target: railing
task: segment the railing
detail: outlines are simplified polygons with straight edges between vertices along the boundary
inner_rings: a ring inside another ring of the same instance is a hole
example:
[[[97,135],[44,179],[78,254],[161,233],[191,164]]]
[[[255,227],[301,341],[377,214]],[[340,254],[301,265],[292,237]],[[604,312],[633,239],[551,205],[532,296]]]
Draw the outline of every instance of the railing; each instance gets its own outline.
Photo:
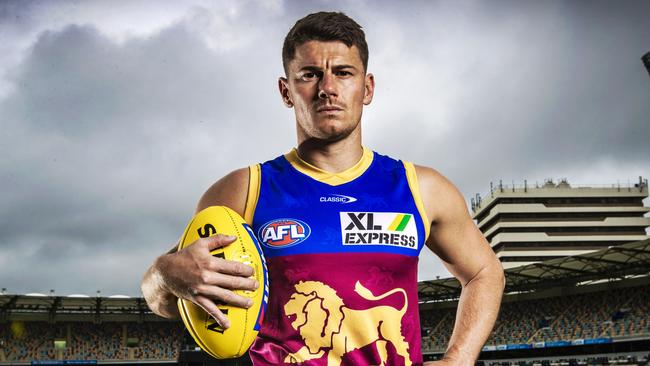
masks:
[[[535,182],[535,184],[529,184],[525,179],[524,184],[505,184],[501,181],[497,184],[490,183],[490,191],[483,195],[477,193],[474,197],[471,197],[471,209],[475,212],[483,206],[483,197],[488,200],[493,197],[494,193],[504,192],[525,193],[530,190],[551,189],[579,189],[583,190],[588,189],[615,189],[619,191],[625,190],[630,191],[637,190],[640,192],[647,192],[648,188],[648,180],[640,178],[635,184],[628,180],[626,183],[596,184],[570,184],[565,179],[557,183],[551,181],[547,181],[542,184]]]

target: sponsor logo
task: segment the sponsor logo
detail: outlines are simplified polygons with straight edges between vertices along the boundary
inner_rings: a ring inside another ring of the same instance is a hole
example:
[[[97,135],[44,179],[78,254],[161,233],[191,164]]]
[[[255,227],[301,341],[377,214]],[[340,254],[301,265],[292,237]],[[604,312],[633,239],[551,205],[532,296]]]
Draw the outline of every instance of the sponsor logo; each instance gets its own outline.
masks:
[[[349,196],[341,195],[337,194],[333,194],[331,195],[325,196],[321,196],[320,198],[320,202],[323,203],[331,202],[332,203],[340,203],[344,204],[351,203],[357,201],[357,199],[353,197]]]
[[[284,218],[282,219],[278,219],[268,222],[261,227],[258,232],[258,237],[262,243],[264,245],[271,248],[282,248],[295,245],[307,239],[311,232],[310,227],[304,222],[300,220],[288,218]]]
[[[340,212],[340,218],[342,238],[343,245],[386,245],[414,249],[418,249],[418,237],[416,223],[412,214],[404,213],[372,212]]]

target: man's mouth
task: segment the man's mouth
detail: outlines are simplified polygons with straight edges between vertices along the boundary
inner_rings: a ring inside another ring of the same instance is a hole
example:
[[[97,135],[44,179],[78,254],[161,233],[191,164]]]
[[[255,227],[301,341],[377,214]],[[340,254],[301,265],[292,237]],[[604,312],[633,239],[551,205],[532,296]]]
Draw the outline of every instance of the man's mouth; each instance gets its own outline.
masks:
[[[320,106],[322,107],[318,107],[316,111],[320,113],[328,113],[340,111],[343,111],[343,108],[336,106]]]

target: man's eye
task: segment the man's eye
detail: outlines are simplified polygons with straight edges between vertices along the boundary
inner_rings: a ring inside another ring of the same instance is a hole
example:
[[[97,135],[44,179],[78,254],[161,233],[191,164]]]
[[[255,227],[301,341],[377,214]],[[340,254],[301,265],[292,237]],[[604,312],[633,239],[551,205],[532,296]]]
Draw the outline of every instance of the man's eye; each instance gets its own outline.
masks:
[[[338,71],[337,74],[339,76],[348,76],[352,75],[351,72],[347,71]]]
[[[316,77],[316,73],[312,72],[307,72],[309,73],[304,73],[302,77],[304,79],[312,79]]]

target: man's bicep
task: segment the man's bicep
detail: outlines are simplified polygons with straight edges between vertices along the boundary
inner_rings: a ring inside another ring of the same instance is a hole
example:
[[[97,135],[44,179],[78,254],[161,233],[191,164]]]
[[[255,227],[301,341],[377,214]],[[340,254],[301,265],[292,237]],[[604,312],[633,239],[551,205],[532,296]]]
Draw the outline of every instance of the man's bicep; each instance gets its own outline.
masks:
[[[448,270],[464,284],[470,280],[486,266],[494,260],[494,255],[489,245],[470,217],[465,200],[462,195],[454,185],[441,175],[436,175],[434,181],[435,192],[428,197],[435,202],[431,202],[432,210],[432,217],[431,232],[426,244],[444,263]]]
[[[439,224],[432,228],[431,234],[427,242],[427,246],[442,260],[448,270],[464,285],[473,278],[485,267],[492,263],[494,254],[482,234],[471,221],[468,222],[455,224]]]

